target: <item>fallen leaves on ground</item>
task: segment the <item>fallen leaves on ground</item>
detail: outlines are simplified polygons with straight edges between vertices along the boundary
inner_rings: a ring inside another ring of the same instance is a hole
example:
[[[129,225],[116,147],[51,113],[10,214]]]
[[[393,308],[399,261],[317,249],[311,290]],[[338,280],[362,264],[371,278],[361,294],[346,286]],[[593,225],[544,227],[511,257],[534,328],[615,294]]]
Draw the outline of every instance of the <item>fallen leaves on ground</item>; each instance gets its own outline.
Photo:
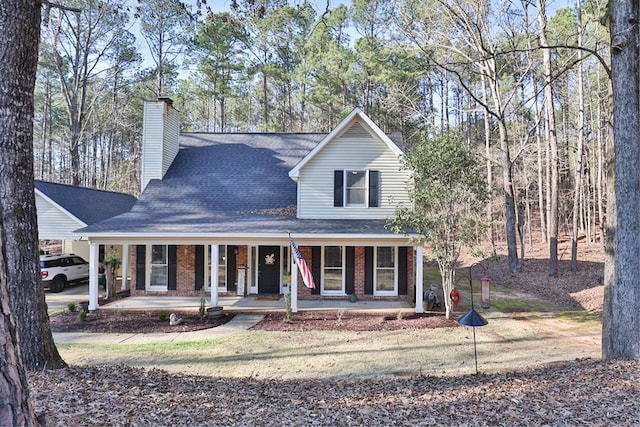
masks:
[[[426,329],[446,327],[456,327],[460,325],[454,320],[447,320],[443,313],[407,314],[381,315],[350,313],[339,311],[331,311],[299,312],[293,315],[290,322],[284,322],[285,313],[268,313],[263,320],[251,329],[255,330],[276,331],[309,331],[313,330],[338,331],[385,331],[411,329]]]
[[[52,426],[95,425],[190,425],[278,426],[285,425],[324,426],[441,425],[605,425],[630,426],[640,424],[640,361],[601,361],[585,360],[554,365],[526,371],[486,375],[451,377],[418,376],[388,379],[332,379],[291,381],[204,377],[171,374],[160,370],[146,370],[122,366],[76,367],[29,375],[32,399],[40,419]]]
[[[50,324],[53,332],[81,332],[104,333],[159,333],[195,331],[219,326],[231,320],[235,316],[229,312],[218,318],[201,320],[199,316],[191,312],[175,312],[182,320],[182,324],[171,326],[169,320],[170,312],[164,312],[166,318],[162,319],[158,311],[109,312],[105,310],[87,315],[85,320],[80,320],[78,312],[67,312],[59,314],[50,318]]]

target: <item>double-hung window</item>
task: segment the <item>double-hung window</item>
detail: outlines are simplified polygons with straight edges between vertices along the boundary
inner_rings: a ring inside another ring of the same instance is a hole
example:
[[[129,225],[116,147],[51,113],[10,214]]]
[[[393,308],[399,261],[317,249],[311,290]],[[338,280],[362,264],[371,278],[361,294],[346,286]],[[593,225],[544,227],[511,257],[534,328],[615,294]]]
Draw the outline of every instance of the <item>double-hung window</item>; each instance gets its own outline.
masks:
[[[374,295],[397,295],[398,289],[397,291],[396,256],[396,251],[394,247],[377,247],[375,253],[375,276],[374,278],[375,288]]]
[[[149,283],[150,287],[160,289],[166,290],[168,286],[168,245],[151,245],[150,263],[151,267],[150,281]]]
[[[358,206],[365,207],[366,203],[367,175],[366,171],[347,170],[345,173],[345,180],[346,186],[345,190],[346,200],[346,206]]]
[[[338,246],[325,246],[323,249],[323,279],[322,286],[323,294],[328,295],[334,294],[337,295],[344,295],[344,279],[343,275],[344,267],[344,252],[342,247]]]
[[[379,206],[379,171],[349,169],[351,170],[338,170],[334,171],[334,207],[366,207],[370,208]]]

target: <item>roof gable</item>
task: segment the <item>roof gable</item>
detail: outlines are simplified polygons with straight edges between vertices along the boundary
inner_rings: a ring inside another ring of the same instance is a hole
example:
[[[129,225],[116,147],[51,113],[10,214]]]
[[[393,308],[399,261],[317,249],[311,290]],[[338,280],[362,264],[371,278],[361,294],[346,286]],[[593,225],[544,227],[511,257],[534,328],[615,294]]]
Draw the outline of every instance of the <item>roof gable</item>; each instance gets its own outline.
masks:
[[[402,150],[361,110],[356,108],[330,133],[293,168],[289,172],[289,177],[295,180],[299,178],[300,170],[309,162],[326,146],[334,140],[341,136],[376,136],[392,151],[399,156],[403,154]]]

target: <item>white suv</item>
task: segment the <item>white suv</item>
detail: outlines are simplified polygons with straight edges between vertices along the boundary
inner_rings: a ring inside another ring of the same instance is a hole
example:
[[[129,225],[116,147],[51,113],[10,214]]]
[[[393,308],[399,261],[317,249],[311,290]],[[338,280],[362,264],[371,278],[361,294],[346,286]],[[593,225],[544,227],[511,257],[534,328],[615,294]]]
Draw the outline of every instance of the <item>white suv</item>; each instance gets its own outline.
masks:
[[[65,254],[61,255],[40,255],[40,263],[42,282],[43,286],[53,292],[61,292],[67,284],[87,281],[89,277],[89,263],[79,256],[72,254]]]

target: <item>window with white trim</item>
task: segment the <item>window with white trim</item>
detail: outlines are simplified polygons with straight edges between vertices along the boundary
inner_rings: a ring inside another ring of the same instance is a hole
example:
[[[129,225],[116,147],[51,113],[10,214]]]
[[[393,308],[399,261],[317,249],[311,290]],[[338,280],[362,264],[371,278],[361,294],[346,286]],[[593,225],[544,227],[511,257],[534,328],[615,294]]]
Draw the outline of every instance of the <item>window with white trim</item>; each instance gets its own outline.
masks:
[[[345,206],[366,206],[366,199],[365,199],[367,187],[367,171],[346,170],[345,173],[345,199],[346,201]]]
[[[370,208],[379,206],[379,180],[380,175],[379,171],[371,170],[334,170],[334,207],[361,207]]]
[[[397,252],[394,247],[376,247],[375,253],[374,295],[397,295],[397,273],[396,269],[397,263]]]
[[[149,286],[158,288],[167,289],[168,285],[168,245],[151,245],[150,252],[150,277]]]
[[[342,247],[338,246],[325,246],[323,249],[323,264],[322,290],[324,295],[333,294],[344,295],[344,251]]]
[[[227,245],[219,245],[218,250],[218,288],[226,290],[227,288]]]

